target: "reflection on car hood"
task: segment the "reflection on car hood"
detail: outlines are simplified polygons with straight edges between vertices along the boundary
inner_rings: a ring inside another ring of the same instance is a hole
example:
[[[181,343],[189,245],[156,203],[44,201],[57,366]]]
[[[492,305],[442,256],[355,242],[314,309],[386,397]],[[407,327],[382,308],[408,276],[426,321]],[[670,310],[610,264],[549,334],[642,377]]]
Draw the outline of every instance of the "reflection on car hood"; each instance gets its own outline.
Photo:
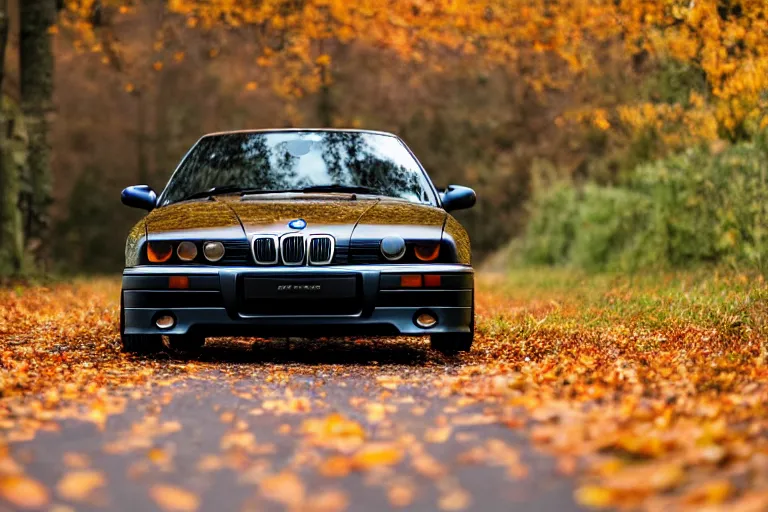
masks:
[[[169,238],[209,238],[232,239],[250,237],[255,234],[281,234],[294,231],[287,226],[289,222],[296,219],[304,219],[308,226],[300,232],[306,235],[317,234],[331,234],[340,242],[350,239],[354,231],[354,238],[371,239],[394,235],[417,239],[435,239],[440,237],[447,214],[444,210],[430,206],[382,198],[346,198],[316,197],[279,199],[273,195],[267,198],[251,197],[241,199],[237,196],[218,197],[214,200],[205,199],[174,204],[154,210],[147,216],[147,227],[149,239]]]
[[[204,199],[197,201],[187,201],[155,209],[146,218],[148,240],[167,239],[243,239],[243,232],[239,220],[233,212],[225,203]]]

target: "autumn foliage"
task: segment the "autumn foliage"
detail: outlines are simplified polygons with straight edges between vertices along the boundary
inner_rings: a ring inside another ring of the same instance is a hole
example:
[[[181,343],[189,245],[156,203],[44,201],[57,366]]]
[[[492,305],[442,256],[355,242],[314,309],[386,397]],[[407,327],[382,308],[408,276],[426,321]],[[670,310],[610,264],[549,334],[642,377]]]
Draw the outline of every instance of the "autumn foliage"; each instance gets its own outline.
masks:
[[[317,125],[382,129],[399,133],[411,145],[438,184],[463,183],[478,189],[479,208],[464,215],[480,257],[522,232],[528,215],[524,205],[531,193],[532,174],[543,167],[565,176],[613,185],[638,165],[705,142],[714,146],[752,139],[764,126],[765,53],[765,4],[755,1],[540,1],[402,1],[218,1],[128,2],[120,0],[68,1],[57,26],[60,117],[82,119],[74,125],[54,125],[54,176],[61,185],[55,209],[65,241],[56,253],[64,255],[67,267],[119,268],[119,262],[83,249],[75,240],[94,240],[128,229],[116,219],[105,235],[96,225],[82,232],[71,232],[114,205],[90,199],[94,190],[106,190],[112,198],[122,187],[140,180],[161,188],[178,160],[202,132],[228,129]],[[96,139],[91,126],[102,126],[101,111],[120,112]],[[82,117],[85,102],[100,106]]]
[[[65,429],[63,421],[97,425],[106,440],[94,448],[93,456],[135,457],[127,478],[163,510],[198,510],[204,501],[194,489],[200,475],[206,482],[219,471],[234,471],[240,486],[254,486],[260,499],[293,508],[340,510],[360,504],[336,486],[364,474],[379,485],[391,506],[405,507],[429,495],[424,488],[435,484],[440,494],[420,505],[460,511],[484,499],[467,491],[462,475],[487,467],[502,471],[511,488],[544,478],[498,433],[479,436],[477,430],[489,426],[514,430],[555,458],[555,474],[545,478],[576,478],[573,498],[583,506],[658,509],[714,507],[761,510],[767,506],[767,392],[766,283],[750,276],[688,276],[626,279],[545,271],[481,278],[478,298],[478,336],[472,352],[457,359],[431,353],[416,340],[303,341],[294,347],[278,340],[215,340],[197,360],[178,355],[139,360],[119,353],[116,330],[118,281],[104,280],[2,291],[0,302],[0,502],[34,510],[55,502],[105,505],[120,480],[108,480],[96,460],[71,452],[64,455],[62,477],[49,487],[16,456],[16,446]],[[193,401],[207,387],[224,389],[235,401],[235,408],[199,408],[177,420],[160,419],[157,412],[190,387]],[[216,453],[197,453],[188,441],[212,417],[223,429]],[[353,374],[362,384],[347,401],[338,402],[336,386]],[[265,419],[281,438],[279,452],[250,422]],[[151,398],[140,419],[129,425],[114,421]],[[298,465],[283,467],[269,462],[289,446]],[[451,401],[436,418],[424,413],[432,402],[446,399]],[[447,461],[442,447],[457,445],[461,451]],[[322,476],[323,487],[308,488],[310,475]],[[167,439],[183,435],[178,451]],[[174,462],[174,456],[193,461],[188,467]]]
[[[405,61],[423,62],[435,69],[443,69],[449,54],[465,55],[478,70],[498,67],[512,70],[541,94],[548,90],[567,90],[584,77],[595,79],[623,59],[639,66],[649,58],[657,62],[674,61],[693,67],[706,84],[701,90],[693,89],[678,102],[599,99],[587,108],[565,113],[564,119],[588,120],[604,131],[614,124],[637,130],[649,127],[663,131],[673,145],[753,133],[768,124],[763,94],[768,86],[768,7],[760,0],[706,0],[691,2],[684,0],[591,0],[514,0],[410,1],[368,0],[361,2],[318,0],[299,2],[272,0],[261,2],[172,0],[167,11],[181,19],[187,28],[204,30],[243,29],[261,50],[255,64],[263,68],[277,68],[278,76],[273,83],[276,92],[288,97],[314,92],[331,78],[332,54],[337,46],[355,43],[391,50]],[[106,51],[94,30],[93,10],[105,8],[100,0],[69,3],[71,15],[63,23],[84,35],[84,43]],[[115,0],[106,3],[125,16],[141,7]],[[684,127],[691,134],[674,133]],[[605,59],[606,47],[613,57]]]

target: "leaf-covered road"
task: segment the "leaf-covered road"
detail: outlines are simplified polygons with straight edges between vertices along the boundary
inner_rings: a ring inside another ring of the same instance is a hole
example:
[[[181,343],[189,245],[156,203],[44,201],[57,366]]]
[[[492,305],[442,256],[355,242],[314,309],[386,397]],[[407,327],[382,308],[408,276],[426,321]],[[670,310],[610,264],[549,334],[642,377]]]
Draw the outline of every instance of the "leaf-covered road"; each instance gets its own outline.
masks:
[[[765,342],[766,296],[764,284],[697,289],[688,296],[669,290],[613,283],[604,289],[589,282],[589,294],[543,286],[530,290],[495,279],[483,281],[478,300],[478,338],[472,354],[449,358],[434,354],[420,340],[213,340],[195,360],[165,355],[145,360],[118,352],[116,322],[119,282],[107,280],[0,291],[0,509],[83,510],[100,508],[180,510],[372,510],[389,508],[505,510],[522,503],[526,509],[567,510],[582,506],[639,505],[646,508],[718,506],[763,511],[768,505],[768,435]]]
[[[147,510],[157,506],[171,510],[273,510],[282,505],[305,510],[383,510],[395,505],[407,508],[456,510],[472,506],[485,510],[506,510],[513,502],[535,503],[542,510],[561,509],[572,501],[572,489],[562,478],[553,480],[553,463],[526,449],[521,435],[499,425],[479,407],[464,406],[455,399],[437,397],[422,385],[423,369],[407,370],[414,352],[395,347],[364,351],[368,357],[330,358],[338,362],[313,366],[263,362],[260,357],[250,363],[228,364],[220,371],[208,369],[129,402],[123,412],[109,418],[103,428],[78,421],[65,421],[57,432],[39,433],[34,441],[13,445],[14,458],[25,465],[27,473],[51,489],[51,502],[78,504],[81,496],[86,503],[127,510]],[[86,482],[75,482],[69,496],[61,482],[83,471],[99,476],[104,485],[88,493]],[[416,384],[390,385],[391,380],[377,380],[377,375],[389,372],[416,379]],[[269,352],[277,359],[289,358],[291,352],[312,349],[303,344]],[[369,364],[370,356],[403,363]],[[530,470],[538,479],[517,478]],[[350,349],[333,343],[346,357]]]

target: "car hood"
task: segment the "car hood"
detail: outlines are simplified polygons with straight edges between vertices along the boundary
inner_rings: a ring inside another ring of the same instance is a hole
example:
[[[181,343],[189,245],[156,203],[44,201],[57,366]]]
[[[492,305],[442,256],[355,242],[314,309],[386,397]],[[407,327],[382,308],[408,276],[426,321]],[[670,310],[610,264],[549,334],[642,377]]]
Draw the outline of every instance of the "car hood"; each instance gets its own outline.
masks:
[[[257,234],[281,234],[294,231],[287,226],[289,222],[296,219],[304,219],[308,226],[301,232],[306,235],[319,234],[332,234],[339,243],[353,239],[379,239],[389,235],[398,235],[408,239],[439,239],[447,216],[443,209],[399,200],[370,197],[366,198],[340,195],[303,195],[298,196],[223,196],[210,200],[188,201],[156,209],[147,216],[147,233],[149,239],[240,239]]]

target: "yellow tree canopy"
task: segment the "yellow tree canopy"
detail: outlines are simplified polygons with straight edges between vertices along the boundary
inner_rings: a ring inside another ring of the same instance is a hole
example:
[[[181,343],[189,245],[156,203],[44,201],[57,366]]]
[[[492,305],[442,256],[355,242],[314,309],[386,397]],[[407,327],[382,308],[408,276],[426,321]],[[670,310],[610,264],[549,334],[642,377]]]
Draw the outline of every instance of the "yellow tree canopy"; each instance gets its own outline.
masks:
[[[256,63],[277,73],[276,91],[288,97],[316,89],[325,79],[322,71],[331,65],[328,45],[358,42],[392,51],[403,59],[439,66],[442,55],[469,55],[468,66],[511,68],[538,91],[567,88],[575,76],[597,75],[604,71],[597,51],[607,44],[621,45],[627,59],[643,53],[661,61],[674,60],[702,71],[709,91],[691,94],[686,101],[671,105],[650,102],[610,106],[606,109],[592,109],[588,117],[598,127],[607,131],[615,121],[634,127],[684,124],[693,139],[707,139],[751,133],[767,124],[766,95],[768,88],[768,3],[763,0],[291,0],[168,0],[167,9],[188,27],[205,30],[241,28],[251,34],[261,51]],[[126,15],[134,8],[129,0],[70,0],[68,23],[86,35],[95,4],[110,3]]]

